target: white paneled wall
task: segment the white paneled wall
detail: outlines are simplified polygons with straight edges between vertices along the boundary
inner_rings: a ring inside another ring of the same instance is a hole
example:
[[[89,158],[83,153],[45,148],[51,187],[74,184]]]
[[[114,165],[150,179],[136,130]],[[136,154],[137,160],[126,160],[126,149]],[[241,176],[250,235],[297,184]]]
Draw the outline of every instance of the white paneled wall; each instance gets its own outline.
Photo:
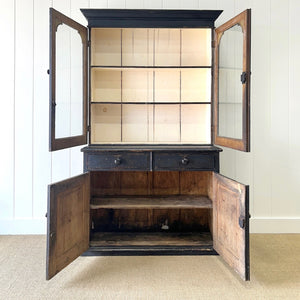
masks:
[[[252,50],[251,61],[252,71],[251,104],[251,153],[246,153],[225,149],[221,156],[221,172],[226,175],[242,182],[250,184],[250,210],[252,215],[251,226],[251,232],[300,232],[300,192],[297,187],[300,183],[300,161],[298,152],[300,147],[300,123],[299,112],[300,86],[296,84],[300,78],[297,72],[300,62],[299,55],[300,37],[297,31],[300,21],[298,15],[300,11],[300,2],[296,0],[283,1],[279,0],[249,0],[247,1],[222,1],[222,8],[226,10],[227,5],[232,8],[227,10],[226,16],[231,17],[248,7],[252,9]],[[219,19],[217,25],[221,23]]]
[[[1,48],[2,68],[0,75],[2,102],[0,122],[2,144],[0,150],[0,234],[27,233],[45,233],[47,197],[47,184],[78,174],[82,172],[82,155],[79,147],[50,153],[48,149],[48,76],[46,72],[49,66],[49,7],[53,7],[86,26],[86,22],[78,8],[179,8],[202,9],[223,9],[224,11],[218,20],[217,26],[247,8],[252,8],[252,77],[251,100],[251,153],[244,153],[227,149],[221,154],[221,172],[242,182],[250,184],[250,203],[252,232],[300,232],[300,117],[300,71],[300,37],[298,29],[300,25],[300,0],[119,0],[0,0],[1,7],[0,16],[3,43]]]

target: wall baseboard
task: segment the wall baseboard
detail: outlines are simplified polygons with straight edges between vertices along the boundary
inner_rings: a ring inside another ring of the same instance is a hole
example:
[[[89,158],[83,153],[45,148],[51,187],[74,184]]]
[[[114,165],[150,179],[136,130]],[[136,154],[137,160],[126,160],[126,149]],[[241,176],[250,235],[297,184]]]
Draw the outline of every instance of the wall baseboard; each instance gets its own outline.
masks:
[[[300,233],[300,218],[281,218],[277,217],[271,218],[255,217],[250,219],[250,233]]]
[[[46,218],[42,218],[44,219],[4,219],[0,220],[0,234],[3,235],[10,235],[41,234],[46,234]]]
[[[253,233],[300,233],[300,218],[260,218],[256,217],[250,219],[250,232]],[[0,220],[0,235],[10,234],[14,235],[19,234],[46,234],[46,218],[41,219],[4,219]]]

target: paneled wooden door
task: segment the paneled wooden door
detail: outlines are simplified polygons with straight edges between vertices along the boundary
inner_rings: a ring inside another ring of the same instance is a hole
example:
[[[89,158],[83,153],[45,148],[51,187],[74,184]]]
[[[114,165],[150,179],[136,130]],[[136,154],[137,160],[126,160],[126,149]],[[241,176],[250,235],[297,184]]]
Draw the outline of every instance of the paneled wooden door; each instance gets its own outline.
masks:
[[[233,180],[223,176],[217,173],[213,173],[212,184],[213,217],[213,247],[226,262],[231,267],[238,273],[243,280],[250,280],[249,249],[249,187]]]
[[[50,279],[89,248],[89,211],[90,189],[90,179],[89,172],[81,175],[56,183],[49,185],[48,190],[47,230],[47,253],[46,280]]]

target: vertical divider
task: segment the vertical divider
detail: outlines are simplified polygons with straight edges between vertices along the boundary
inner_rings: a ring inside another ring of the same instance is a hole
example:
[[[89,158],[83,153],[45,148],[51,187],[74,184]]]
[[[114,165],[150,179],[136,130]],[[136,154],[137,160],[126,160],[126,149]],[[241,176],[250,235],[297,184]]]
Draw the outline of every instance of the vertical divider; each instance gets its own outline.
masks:
[[[151,107],[148,102],[149,102],[149,73],[147,70],[147,141],[148,143],[150,138],[149,135],[150,126],[149,124],[150,120],[149,115],[150,111],[150,107]],[[149,66],[149,54],[150,56],[149,49],[149,28],[147,28],[147,66]]]
[[[215,48],[213,47],[211,47],[211,94],[210,101],[211,119],[210,124],[211,122],[210,139],[210,143],[213,144],[214,144],[214,118],[218,117],[214,115],[214,102],[216,101],[214,91],[214,82],[215,62]],[[214,28],[212,29],[211,30],[211,43],[215,46],[216,46],[215,41],[215,32]]]
[[[153,173],[155,172],[147,172],[148,184],[148,195],[153,195]],[[147,215],[148,221],[148,225],[154,224],[154,219],[153,217],[154,213],[153,209],[149,209],[147,210],[148,216]],[[152,157],[152,152],[150,152],[150,156]],[[151,167],[152,165],[152,158],[151,160]]]
[[[121,143],[123,140],[123,68],[122,70],[123,64],[123,46],[123,30],[121,27],[121,54],[120,52],[121,58],[121,85],[120,83],[121,89],[120,93],[121,95],[121,110],[120,108],[121,112],[120,121],[121,122],[120,126],[121,134]]]
[[[179,133],[180,142],[182,141],[181,130],[182,117],[181,114],[182,109],[181,105],[182,99],[182,76],[181,67],[180,69],[180,83],[179,90],[180,88],[179,95],[180,95],[179,100],[180,104],[179,105],[179,123],[180,121],[179,128],[180,132]],[[182,64],[182,29],[180,29],[180,68]]]
[[[154,172],[153,172],[149,171],[151,172],[147,172],[148,184],[148,195],[153,195],[153,177]],[[150,155],[152,155],[152,152],[150,152]]]
[[[94,55],[94,53],[92,53],[92,48],[91,44],[92,40],[91,35],[92,34],[91,29],[92,28],[88,27],[88,40],[90,43],[89,42],[88,53],[88,97],[88,102],[87,106],[88,112],[87,128],[88,132],[87,131],[88,137],[88,143],[90,146],[92,139],[92,128],[91,119],[92,101],[91,93],[92,91],[91,87],[92,77],[91,79],[92,74],[91,70],[92,54]]]
[[[179,185],[178,189],[179,195],[182,195],[182,190],[181,181],[182,171],[178,171],[178,183]],[[178,219],[181,220],[181,215],[182,211],[180,208],[178,211]]]
[[[156,109],[155,100],[155,68],[153,68],[153,97],[152,101],[153,103],[153,107],[152,112],[153,116],[152,120],[153,124],[152,128],[153,132],[153,143],[155,140],[155,107]],[[153,29],[153,66],[155,66],[155,51],[156,33],[156,29]]]

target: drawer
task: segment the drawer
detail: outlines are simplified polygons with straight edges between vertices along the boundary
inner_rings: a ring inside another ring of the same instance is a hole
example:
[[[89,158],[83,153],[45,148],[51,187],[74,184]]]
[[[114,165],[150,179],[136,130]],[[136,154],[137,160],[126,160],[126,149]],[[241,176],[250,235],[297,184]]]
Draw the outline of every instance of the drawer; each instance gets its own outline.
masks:
[[[217,171],[218,167],[218,154],[216,153],[187,152],[179,152],[173,153],[168,152],[168,153],[159,152],[157,153],[153,153],[153,170],[177,170],[181,171],[186,170],[212,170]]]
[[[85,159],[85,171],[101,170],[105,171],[106,170],[142,170],[146,171],[150,170],[150,154],[146,152],[100,152],[96,153],[84,153]]]

